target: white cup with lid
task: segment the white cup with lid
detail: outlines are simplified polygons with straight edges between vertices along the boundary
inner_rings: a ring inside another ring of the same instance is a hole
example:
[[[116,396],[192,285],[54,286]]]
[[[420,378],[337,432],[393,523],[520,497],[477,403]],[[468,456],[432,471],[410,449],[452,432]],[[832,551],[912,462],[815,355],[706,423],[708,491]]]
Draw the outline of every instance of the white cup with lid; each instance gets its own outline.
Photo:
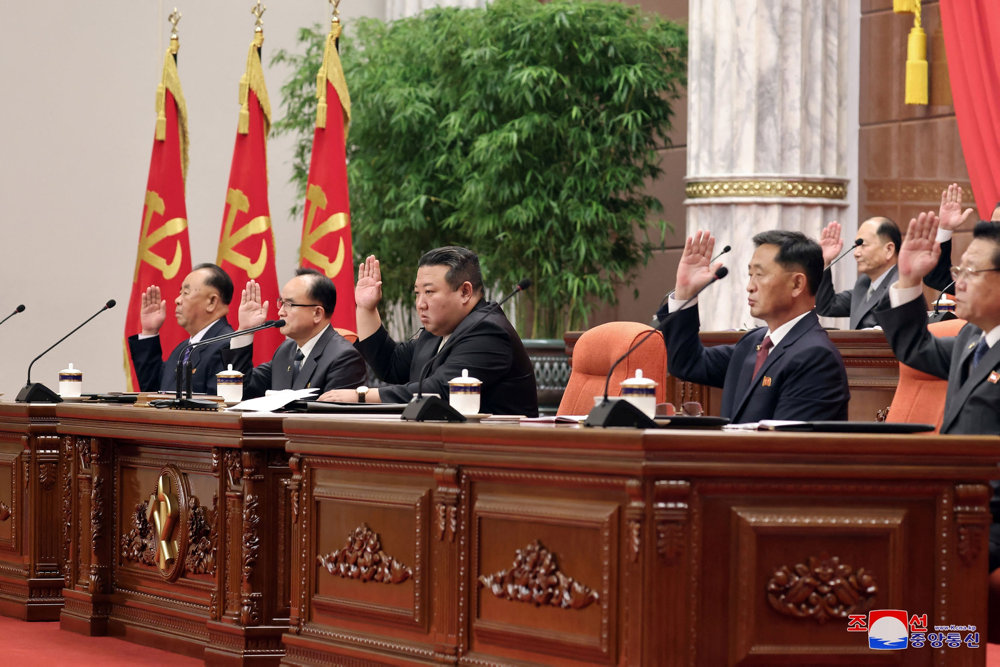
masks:
[[[59,395],[64,398],[74,398],[81,397],[82,393],[82,382],[83,374],[81,370],[74,368],[73,363],[69,363],[68,368],[59,371]]]
[[[237,403],[242,401],[243,393],[243,380],[244,376],[241,372],[233,370],[232,364],[229,364],[227,370],[221,371],[216,375],[217,387],[217,393],[221,397],[228,403]]]
[[[656,408],[656,388],[658,383],[651,379],[643,377],[642,370],[637,368],[635,376],[626,379],[620,383],[622,398],[631,403],[651,419],[655,418]]]
[[[474,415],[479,414],[482,382],[476,378],[469,376],[467,369],[463,369],[462,376],[454,378],[449,381],[449,405],[463,415]]]

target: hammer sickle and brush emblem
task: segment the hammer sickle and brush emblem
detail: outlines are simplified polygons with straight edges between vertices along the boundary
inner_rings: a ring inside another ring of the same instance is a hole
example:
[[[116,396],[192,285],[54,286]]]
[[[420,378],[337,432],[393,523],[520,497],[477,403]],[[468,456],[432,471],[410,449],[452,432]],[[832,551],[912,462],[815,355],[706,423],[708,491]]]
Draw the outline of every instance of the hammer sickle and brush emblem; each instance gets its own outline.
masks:
[[[187,223],[184,218],[173,218],[162,225],[153,233],[149,232],[150,227],[154,214],[162,216],[165,210],[164,200],[155,192],[150,190],[146,192],[143,223],[133,281],[137,282],[141,262],[145,262],[161,272],[164,280],[170,280],[178,273],[182,260],[182,250],[180,241],[176,242],[173,259],[168,263],[166,259],[154,253],[152,249],[154,245],[169,237],[174,237],[186,229]]]
[[[236,251],[235,246],[252,236],[267,232],[270,228],[270,222],[268,216],[259,216],[253,219],[234,233],[233,226],[238,212],[245,213],[249,211],[250,203],[246,195],[240,190],[230,188],[227,194],[226,200],[228,209],[218,255],[217,262],[220,266],[223,261],[227,261],[246,272],[249,278],[254,279],[260,276],[267,262],[267,244],[262,240],[259,256],[252,263],[250,257]]]
[[[159,569],[165,570],[174,564],[177,556],[177,543],[172,539],[179,515],[176,496],[171,487],[171,478],[166,474],[161,474],[158,480],[157,491],[149,497],[147,512],[147,520],[154,523],[159,547],[158,552]]]
[[[328,202],[325,194],[320,186],[313,184],[309,184],[307,192],[307,200],[308,212],[306,224],[306,233],[302,241],[301,256],[316,266],[321,268],[327,277],[332,279],[340,272],[343,265],[345,252],[343,238],[339,240],[336,257],[332,261],[314,248],[316,242],[328,235],[348,227],[348,215],[343,212],[333,214],[314,228],[314,224],[318,209],[325,209]]]

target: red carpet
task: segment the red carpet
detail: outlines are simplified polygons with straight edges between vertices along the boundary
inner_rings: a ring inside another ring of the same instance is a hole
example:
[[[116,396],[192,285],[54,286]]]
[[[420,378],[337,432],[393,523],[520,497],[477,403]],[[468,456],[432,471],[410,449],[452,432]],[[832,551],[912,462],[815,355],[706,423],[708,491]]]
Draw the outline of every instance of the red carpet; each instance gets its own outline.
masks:
[[[176,667],[202,665],[203,661],[110,637],[89,637],[60,630],[58,622],[27,622],[0,616],[0,660],[7,665],[28,666],[43,665],[49,667],[68,665],[84,667],[91,665],[105,667],[144,665],[169,665]]]

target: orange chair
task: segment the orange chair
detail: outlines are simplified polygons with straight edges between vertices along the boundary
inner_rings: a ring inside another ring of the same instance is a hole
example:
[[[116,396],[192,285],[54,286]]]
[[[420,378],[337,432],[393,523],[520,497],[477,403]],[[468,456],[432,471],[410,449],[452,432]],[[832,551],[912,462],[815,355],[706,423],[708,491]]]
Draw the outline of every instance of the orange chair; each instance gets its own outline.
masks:
[[[947,385],[947,380],[927,374],[901,363],[899,363],[899,379],[895,393],[886,418],[886,422],[907,422],[930,423],[935,425],[935,432],[940,429],[945,401]],[[937,337],[954,337],[966,322],[960,318],[928,324],[928,329]]]
[[[585,331],[580,337],[573,350],[571,374],[556,414],[586,415],[594,407],[594,396],[603,395],[605,380],[612,365],[637,340],[651,330],[650,326],[641,323],[620,321],[603,324]],[[608,395],[620,396],[620,383],[628,377],[634,377],[636,369],[642,369],[643,376],[657,381],[656,395],[657,403],[665,402],[666,352],[661,332],[656,331],[616,367],[608,386]]]
[[[358,340],[358,334],[350,330],[343,328],[335,327],[335,331],[343,337],[349,342],[353,344]]]

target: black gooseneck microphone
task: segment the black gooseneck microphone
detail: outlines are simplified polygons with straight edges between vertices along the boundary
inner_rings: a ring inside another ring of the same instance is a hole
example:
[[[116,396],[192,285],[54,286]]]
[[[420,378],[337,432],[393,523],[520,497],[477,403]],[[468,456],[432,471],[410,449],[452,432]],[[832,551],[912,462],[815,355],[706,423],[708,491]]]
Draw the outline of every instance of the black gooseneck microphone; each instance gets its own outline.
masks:
[[[940,291],[934,303],[933,313],[928,318],[928,323],[957,319],[957,316],[951,311],[940,311],[940,301],[948,289],[954,286],[956,281],[952,281]]]
[[[841,254],[833,260],[830,263],[826,268],[828,269],[838,262],[853,251],[857,247],[863,244],[863,240],[861,238],[857,238],[853,244],[846,250]]]
[[[440,356],[443,351],[462,336],[450,338],[424,365],[419,376],[417,395],[413,397],[401,415],[401,420],[414,421],[436,421],[465,422],[467,418],[450,406],[449,402],[442,399],[438,396],[422,396],[422,384],[435,360]],[[526,278],[519,281],[514,290],[497,303],[489,305],[478,313],[479,318],[461,333],[465,335],[477,326],[490,314],[500,309],[502,305],[519,293],[529,288],[533,283],[531,279]]]
[[[653,315],[651,319],[650,325],[656,330],[660,325],[660,321],[657,316],[657,314],[667,300],[674,295],[673,289],[662,298],[657,307],[657,311]],[[727,244],[723,247],[721,251],[710,260],[710,264],[715,262],[721,256],[731,251],[731,246]]]
[[[206,345],[254,333],[269,328],[279,328],[285,326],[285,319],[271,320],[250,329],[232,332],[194,342],[189,342],[181,351],[179,361],[175,369],[176,379],[175,398],[171,401],[157,401],[155,407],[168,407],[180,409],[200,409],[217,410],[217,404],[213,401],[192,398],[192,367],[189,352],[200,346]]]
[[[2,324],[15,315],[25,310],[25,306],[22,304],[16,307],[15,310],[2,320],[0,320],[0,324]]]
[[[62,401],[60,396],[41,383],[32,383],[30,379],[31,368],[36,361],[104,311],[114,307],[117,302],[113,299],[109,299],[101,309],[57,341],[32,360],[28,368],[26,385],[21,389],[16,398],[16,402],[28,402],[57,403]],[[16,313],[24,309],[21,305]]]
[[[644,334],[639,340],[634,343],[612,364],[606,377],[604,389],[603,400],[593,408],[584,422],[584,426],[597,427],[620,426],[638,428],[656,428],[655,421],[626,400],[609,401],[608,396],[608,391],[610,380],[616,367],[653,334],[660,329],[654,328]],[[728,268],[723,266],[717,269],[711,280],[699,289],[676,310],[671,313],[662,321],[661,326],[688,305],[706,289],[717,281],[725,277],[728,273]]]

